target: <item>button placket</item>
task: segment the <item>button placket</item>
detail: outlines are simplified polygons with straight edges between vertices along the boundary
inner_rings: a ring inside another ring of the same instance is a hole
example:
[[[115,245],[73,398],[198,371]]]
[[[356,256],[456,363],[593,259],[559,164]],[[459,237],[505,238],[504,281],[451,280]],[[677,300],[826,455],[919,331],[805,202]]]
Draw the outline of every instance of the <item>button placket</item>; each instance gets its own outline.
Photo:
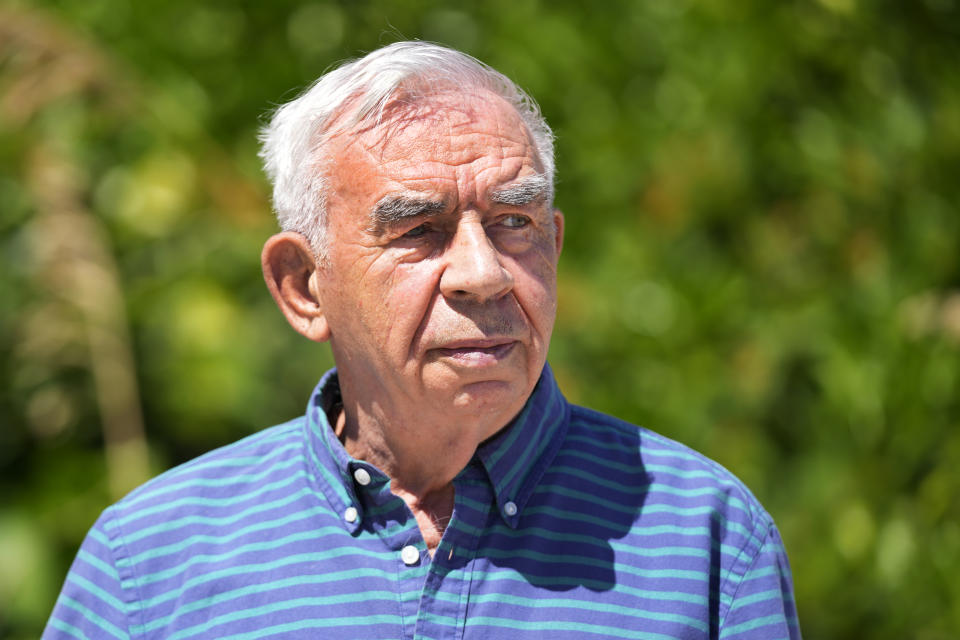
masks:
[[[438,624],[438,620],[465,620],[475,565],[474,561],[480,541],[479,532],[487,528],[489,518],[501,518],[501,513],[495,507],[495,498],[482,467],[473,461],[455,480],[455,503],[453,516],[446,530],[435,555],[430,560],[422,588],[417,623],[417,636],[440,638],[462,638],[464,631],[463,621],[454,631],[442,624]]]

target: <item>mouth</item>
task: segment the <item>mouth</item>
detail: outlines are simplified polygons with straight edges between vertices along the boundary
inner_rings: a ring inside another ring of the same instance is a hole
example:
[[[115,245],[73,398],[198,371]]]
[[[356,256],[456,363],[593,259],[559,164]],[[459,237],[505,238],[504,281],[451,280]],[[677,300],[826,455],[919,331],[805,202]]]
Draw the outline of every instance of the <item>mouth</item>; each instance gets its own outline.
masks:
[[[490,366],[498,363],[510,355],[518,341],[510,339],[483,339],[481,340],[468,340],[449,343],[440,348],[432,349],[435,354],[442,358],[451,360],[463,366]]]

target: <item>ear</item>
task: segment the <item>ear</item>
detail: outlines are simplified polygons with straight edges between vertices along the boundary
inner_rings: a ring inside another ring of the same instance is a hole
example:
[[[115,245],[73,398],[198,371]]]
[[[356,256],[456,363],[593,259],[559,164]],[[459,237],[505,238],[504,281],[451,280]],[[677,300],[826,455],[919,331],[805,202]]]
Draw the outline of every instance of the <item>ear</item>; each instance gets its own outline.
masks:
[[[564,215],[561,210],[554,208],[553,212],[555,232],[556,253],[558,258],[562,250],[564,235]]]
[[[271,237],[266,241],[261,256],[262,268],[266,284],[275,301],[289,323],[297,332],[314,341],[323,342],[330,338],[330,332],[316,282],[319,266],[307,239],[302,234],[291,232],[282,232]]]

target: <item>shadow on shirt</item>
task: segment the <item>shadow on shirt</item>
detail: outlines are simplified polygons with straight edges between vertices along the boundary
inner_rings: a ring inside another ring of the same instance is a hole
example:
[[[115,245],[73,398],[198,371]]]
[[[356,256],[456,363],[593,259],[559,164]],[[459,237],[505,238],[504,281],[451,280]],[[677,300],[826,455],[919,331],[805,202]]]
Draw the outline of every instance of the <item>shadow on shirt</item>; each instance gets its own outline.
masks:
[[[620,446],[615,461],[576,447],[564,446],[547,470],[522,509],[516,528],[510,528],[494,507],[490,514],[476,554],[472,578],[474,587],[487,580],[509,579],[519,574],[530,586],[557,591],[567,591],[582,587],[596,592],[611,590],[617,582],[617,555],[634,555],[627,549],[633,542],[621,542],[636,530],[651,481],[642,464],[637,441],[633,446]],[[628,565],[644,558],[625,558]]]

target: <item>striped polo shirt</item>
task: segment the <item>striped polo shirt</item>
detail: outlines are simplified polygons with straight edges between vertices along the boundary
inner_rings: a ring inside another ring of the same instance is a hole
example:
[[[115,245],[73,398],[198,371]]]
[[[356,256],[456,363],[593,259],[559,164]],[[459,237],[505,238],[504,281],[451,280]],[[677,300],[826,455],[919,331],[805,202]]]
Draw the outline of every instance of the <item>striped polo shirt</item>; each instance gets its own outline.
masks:
[[[390,480],[379,469],[348,454],[332,432],[327,415],[340,399],[335,370],[322,378],[303,417],[263,431],[164,473],[106,510],[89,533],[69,573],[43,637],[195,639],[218,638],[430,639],[715,638],[799,638],[789,567],[776,527],[749,491],[725,469],[685,447],[649,431],[566,402],[547,366],[525,407],[510,426],[485,443],[456,478],[454,514],[433,557],[428,553],[412,512],[390,489]]]

